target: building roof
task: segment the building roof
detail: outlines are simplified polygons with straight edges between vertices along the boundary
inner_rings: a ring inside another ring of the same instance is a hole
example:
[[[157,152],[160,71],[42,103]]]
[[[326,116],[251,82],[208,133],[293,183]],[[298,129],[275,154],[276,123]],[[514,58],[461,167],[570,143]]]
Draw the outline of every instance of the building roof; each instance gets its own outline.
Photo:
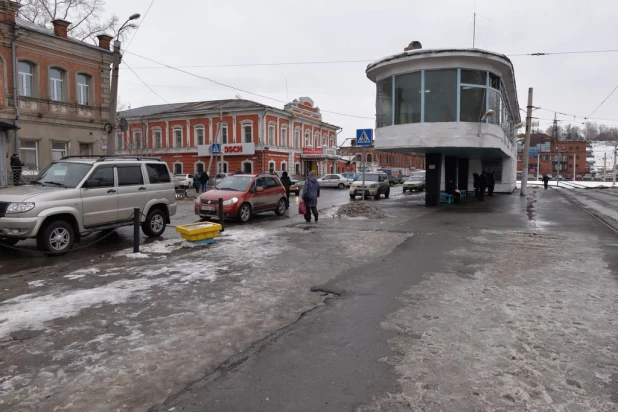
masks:
[[[46,35],[56,38],[61,39],[77,44],[90,48],[103,52],[112,53],[112,51],[105,49],[93,44],[75,39],[70,37],[64,38],[56,35],[53,29],[50,29],[44,26],[40,26],[22,18],[16,17],[15,22],[18,27],[23,28]]]
[[[156,116],[165,116],[184,115],[194,113],[194,114],[208,112],[216,113],[221,112],[247,110],[269,110],[287,114],[287,115],[298,116],[288,111],[249,100],[239,99],[225,99],[223,100],[217,100],[166,104],[146,106],[119,112],[118,116],[124,118],[134,118]],[[329,123],[312,119],[306,119],[322,123],[337,128],[339,127]]]

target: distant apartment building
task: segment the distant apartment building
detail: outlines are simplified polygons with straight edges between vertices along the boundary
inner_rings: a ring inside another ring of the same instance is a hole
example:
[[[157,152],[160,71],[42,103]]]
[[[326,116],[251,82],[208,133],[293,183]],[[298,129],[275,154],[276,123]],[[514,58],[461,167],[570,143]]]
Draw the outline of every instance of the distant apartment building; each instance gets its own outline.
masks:
[[[53,160],[68,155],[90,155],[103,154],[107,136],[103,129],[108,117],[110,102],[110,66],[112,62],[110,47],[111,36],[99,36],[99,46],[68,38],[67,33],[70,22],[59,20],[53,21],[53,30],[37,26],[15,16],[20,4],[7,0],[0,0],[0,85],[0,176],[0,186],[7,185],[7,157],[16,151],[25,165],[26,172],[35,173]]]
[[[536,177],[538,169],[538,175],[541,176],[548,174],[555,176],[559,173],[563,177],[569,179],[573,177],[573,173],[582,176],[590,172],[590,165],[587,161],[587,143],[584,141],[562,141],[542,133],[538,133],[531,135],[529,166],[528,174],[532,174]],[[518,144],[517,165],[518,172],[522,172],[523,162],[523,146]]]
[[[366,149],[366,161],[368,165],[372,165],[376,168],[389,169],[400,171],[404,174],[408,174],[414,170],[420,169],[424,170],[424,156],[416,154],[404,153],[398,153],[380,150],[371,147]],[[341,147],[339,153],[354,164],[355,168],[360,170],[362,166],[362,147],[350,146]]]
[[[323,121],[320,110],[309,97],[302,97],[288,104],[282,109],[243,99],[220,100],[147,106],[128,110],[118,113],[124,130],[118,131],[116,145],[119,154],[155,155],[165,160],[176,174],[191,174],[205,170],[211,173],[233,173],[239,170],[245,173],[259,173],[270,169],[287,171],[295,175],[302,175],[311,170],[320,175],[342,171],[347,163],[339,157],[337,149],[337,133],[341,128]],[[211,155],[213,144],[220,146],[223,157]]]

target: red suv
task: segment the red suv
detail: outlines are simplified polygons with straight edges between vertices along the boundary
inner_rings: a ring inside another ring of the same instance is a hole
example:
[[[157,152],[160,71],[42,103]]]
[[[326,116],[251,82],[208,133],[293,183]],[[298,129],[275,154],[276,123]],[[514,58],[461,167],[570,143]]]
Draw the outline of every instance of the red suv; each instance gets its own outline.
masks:
[[[286,208],[286,192],[277,176],[266,174],[261,175],[237,174],[226,178],[209,191],[200,195],[195,201],[195,214],[203,218],[219,216],[219,198],[223,198],[223,218],[237,219],[244,223],[250,220],[251,216],[258,213],[273,211],[279,216],[284,215]]]

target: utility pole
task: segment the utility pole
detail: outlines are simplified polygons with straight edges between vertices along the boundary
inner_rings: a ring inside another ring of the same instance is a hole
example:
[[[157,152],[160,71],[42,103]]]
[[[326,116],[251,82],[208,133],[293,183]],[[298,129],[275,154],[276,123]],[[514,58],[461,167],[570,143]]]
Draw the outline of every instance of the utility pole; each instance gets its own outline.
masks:
[[[557,114],[555,113],[553,124],[552,133],[552,137],[557,138],[558,138],[558,125]]]
[[[616,157],[618,149],[618,142],[615,143],[614,152],[614,157],[612,174],[613,176],[613,181],[612,186],[615,186],[616,182]]]
[[[604,156],[604,160],[603,177],[604,182],[606,179],[606,159],[607,161],[606,157],[607,153],[605,151]]]
[[[536,178],[537,182],[539,181],[540,167],[540,152],[537,152],[537,174]]]
[[[576,180],[577,169],[576,166],[577,163],[576,162],[577,153],[574,153],[573,156],[573,182],[577,181]]]
[[[529,162],[530,134],[531,136],[531,125],[533,105],[533,88],[529,88],[528,93],[527,115],[526,118],[526,130],[524,142],[522,165],[522,172],[521,189],[520,196],[526,196],[527,189],[527,185]]]
[[[475,48],[475,40],[476,24],[476,13],[474,13],[473,30],[473,48]]]
[[[109,126],[107,126],[108,130],[107,147],[106,155],[113,156],[116,152],[116,132],[115,134],[116,126],[117,104],[119,66],[121,59],[120,48],[121,44],[119,40],[114,40],[114,46],[112,67],[111,90],[111,98],[108,121]]]

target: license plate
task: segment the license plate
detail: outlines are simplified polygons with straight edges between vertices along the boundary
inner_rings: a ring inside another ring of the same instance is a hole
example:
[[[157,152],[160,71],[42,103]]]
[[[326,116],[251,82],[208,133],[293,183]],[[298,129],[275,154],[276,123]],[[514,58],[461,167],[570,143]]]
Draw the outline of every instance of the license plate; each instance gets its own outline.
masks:
[[[213,206],[203,206],[202,208],[201,206],[201,211],[206,212],[213,212],[215,211],[215,207]]]
[[[357,189],[356,194],[361,194],[364,192],[362,190],[358,190]]]

